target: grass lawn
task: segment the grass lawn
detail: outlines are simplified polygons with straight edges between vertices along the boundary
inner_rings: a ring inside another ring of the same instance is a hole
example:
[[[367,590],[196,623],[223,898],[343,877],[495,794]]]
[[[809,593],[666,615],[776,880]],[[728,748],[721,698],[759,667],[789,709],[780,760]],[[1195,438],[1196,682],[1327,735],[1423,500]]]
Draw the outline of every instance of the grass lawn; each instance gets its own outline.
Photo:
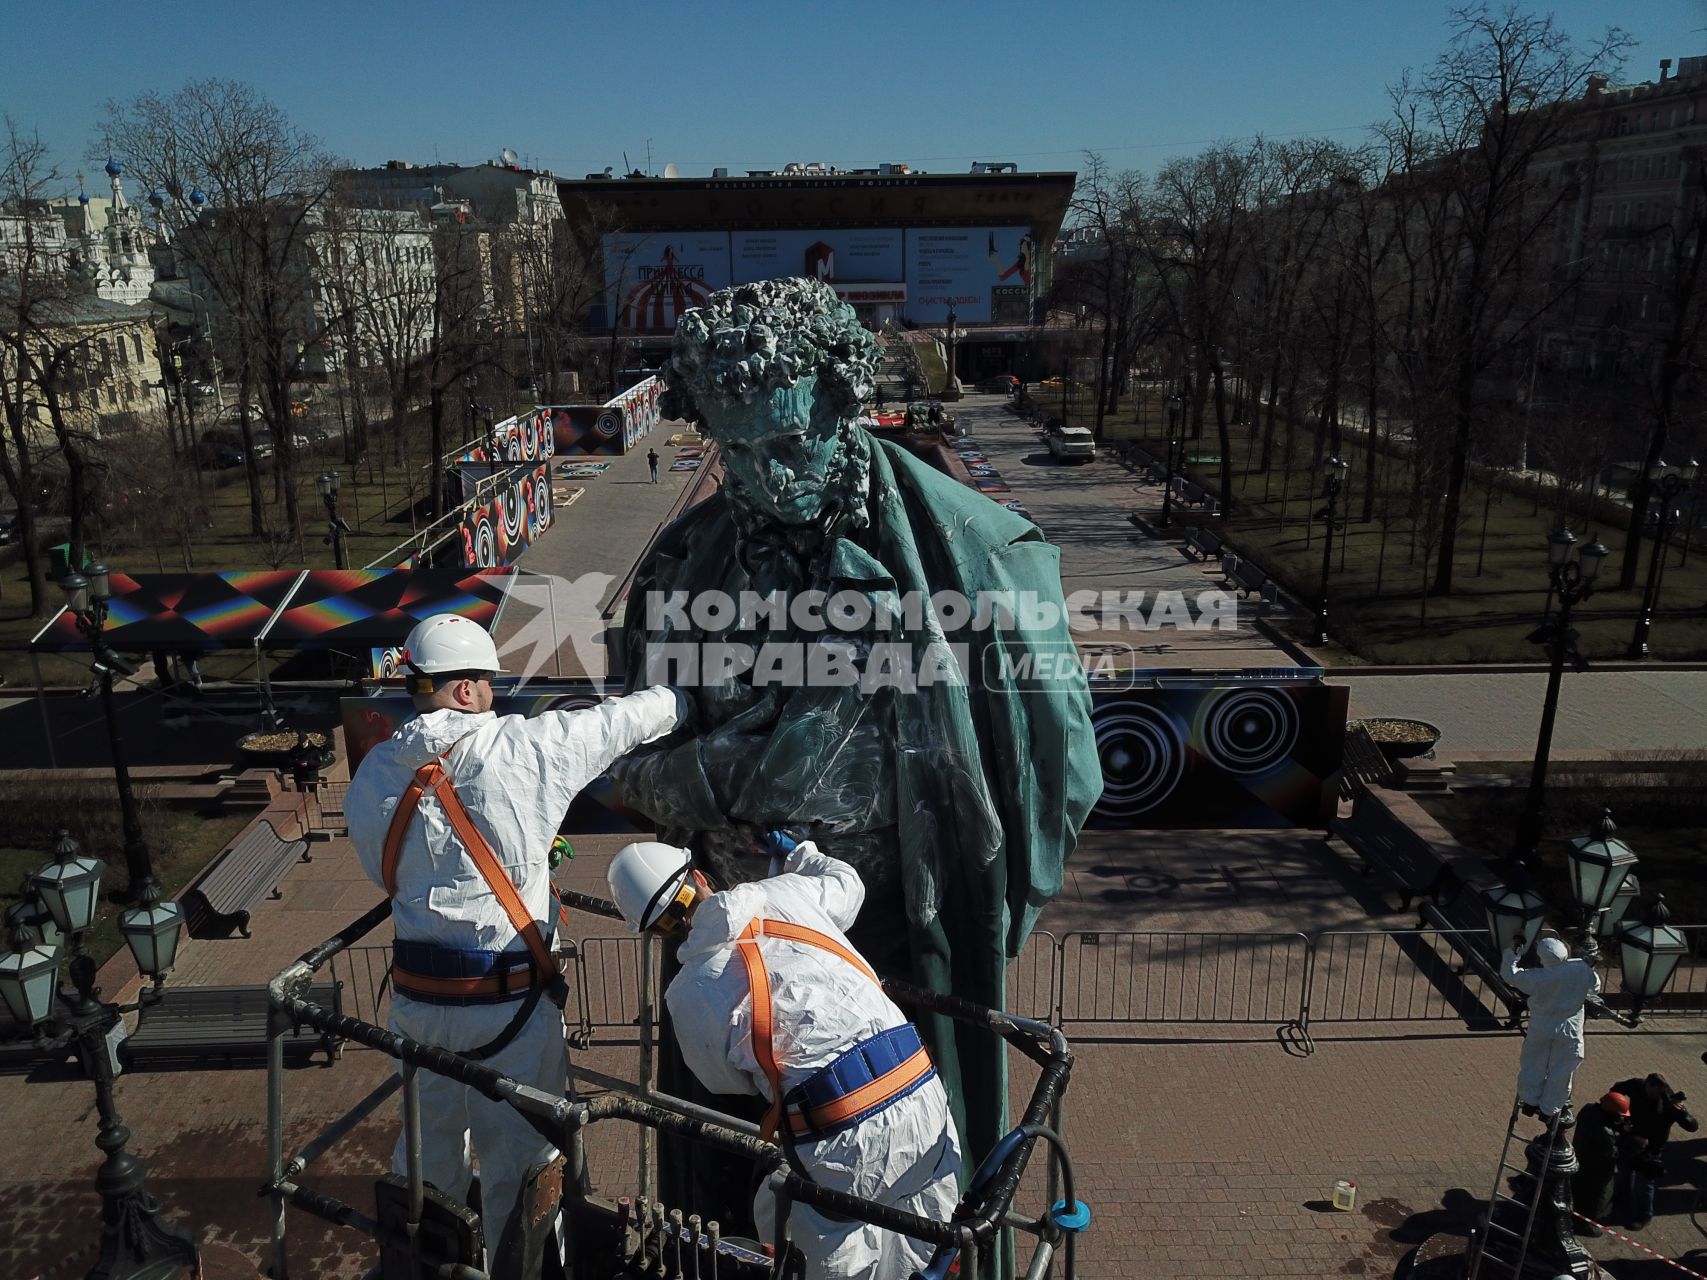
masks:
[[[1409,462],[1401,457],[1379,458],[1375,519],[1361,520],[1365,451],[1360,439],[1347,435],[1340,456],[1351,465],[1340,508],[1352,517],[1344,534],[1337,537],[1330,585],[1332,633],[1348,660],[1379,663],[1543,661],[1543,654],[1525,639],[1540,620],[1547,591],[1544,541],[1555,520],[1547,505],[1471,478],[1465,493],[1453,595],[1427,594],[1434,569],[1432,551],[1414,531],[1427,523],[1408,514]],[[1290,473],[1283,467],[1283,424],[1276,427],[1275,466],[1265,473],[1260,466],[1260,437],[1247,425],[1234,425],[1231,434],[1237,513],[1231,520],[1210,522],[1242,557],[1252,559],[1308,606],[1319,598],[1322,555],[1320,522],[1310,518],[1323,504],[1318,473],[1312,467],[1312,436],[1298,428]],[[1585,525],[1579,517],[1572,526],[1582,545],[1597,537],[1612,551],[1601,574],[1606,585],[1572,615],[1587,658],[1622,658],[1634,627],[1650,548],[1645,542],[1636,588],[1624,592],[1616,587],[1625,534],[1623,529]],[[1707,657],[1707,552],[1684,553],[1673,544],[1648,645],[1660,660]],[[1106,438],[1139,440],[1159,457],[1165,452],[1166,436],[1161,402],[1145,391],[1104,424]],[[1219,493],[1219,463],[1204,461],[1185,468],[1193,479]],[[1069,420],[1093,426],[1095,409],[1089,396],[1069,397]],[[1188,440],[1187,454],[1213,458],[1219,447],[1211,420],[1202,441]],[[1048,413],[1059,414],[1059,391],[1042,390],[1035,397]]]
[[[1627,815],[1631,823],[1618,822],[1617,834],[1640,858],[1635,868],[1643,899],[1662,891],[1676,924],[1707,923],[1707,797],[1700,788],[1606,788],[1587,785],[1569,788],[1549,787],[1547,821],[1542,847],[1542,893],[1555,904],[1571,902],[1566,841],[1587,834],[1603,808],[1611,809],[1615,820]],[[1506,790],[1466,790],[1443,796],[1418,795],[1417,800],[1463,844],[1485,855],[1504,857],[1509,851],[1525,795],[1521,786]]]
[[[172,897],[195,878],[253,817],[250,812],[209,813],[174,809],[161,816],[169,835],[162,848],[150,848],[155,874],[166,897]],[[19,889],[25,877],[52,859],[51,850],[0,847],[0,913],[20,899]],[[124,908],[102,898],[94,927],[84,941],[88,951],[99,965],[125,946],[118,930],[118,916]],[[124,881],[123,854],[118,850],[83,850],[104,860],[108,867],[102,889]]]

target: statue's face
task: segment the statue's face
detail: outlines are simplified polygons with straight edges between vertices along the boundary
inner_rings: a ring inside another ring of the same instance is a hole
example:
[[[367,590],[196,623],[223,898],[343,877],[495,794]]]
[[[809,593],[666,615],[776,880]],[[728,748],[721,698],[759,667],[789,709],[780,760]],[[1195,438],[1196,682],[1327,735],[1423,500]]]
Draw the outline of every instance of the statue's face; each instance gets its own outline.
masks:
[[[812,524],[821,516],[826,500],[826,477],[839,445],[836,416],[828,397],[819,398],[817,376],[813,373],[790,387],[776,389],[749,404],[705,403],[702,407],[706,432],[720,444],[724,466],[739,483],[732,495],[771,519],[790,525]]]

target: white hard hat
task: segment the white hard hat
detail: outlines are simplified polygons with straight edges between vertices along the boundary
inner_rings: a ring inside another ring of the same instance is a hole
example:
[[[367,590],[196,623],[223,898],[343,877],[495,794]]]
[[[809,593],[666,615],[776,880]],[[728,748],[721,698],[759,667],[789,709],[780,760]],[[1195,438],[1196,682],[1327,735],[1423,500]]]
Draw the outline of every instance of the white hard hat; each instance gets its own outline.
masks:
[[[499,660],[493,640],[485,629],[469,618],[449,613],[428,617],[417,624],[405,641],[405,658],[411,670],[426,675],[455,672],[500,672]]]
[[[1543,966],[1551,967],[1570,958],[1569,948],[1560,940],[1550,936],[1539,940],[1536,945],[1536,952]]]
[[[673,901],[691,869],[691,855],[688,850],[658,842],[646,841],[628,844],[616,854],[607,871],[607,880],[614,900],[631,932],[638,933],[654,924]]]

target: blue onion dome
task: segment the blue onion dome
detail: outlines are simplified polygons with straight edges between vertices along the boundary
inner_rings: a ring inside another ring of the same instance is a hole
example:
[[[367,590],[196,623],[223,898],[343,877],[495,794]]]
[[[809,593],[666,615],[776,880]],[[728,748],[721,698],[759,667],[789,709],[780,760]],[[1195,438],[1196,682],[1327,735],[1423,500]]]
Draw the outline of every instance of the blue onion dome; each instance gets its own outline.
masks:
[[[167,194],[165,190],[161,188],[155,188],[150,194],[148,198],[149,203],[158,209],[166,203],[167,198]]]
[[[123,166],[114,159],[110,158],[105,166],[105,172],[111,177],[117,177],[121,175],[123,171]]]
[[[77,198],[80,204],[86,206],[90,203],[90,197],[86,192],[80,190],[79,194]]]
[[[189,195],[190,204],[199,207],[206,203],[207,199],[206,194],[198,187],[194,187],[191,191]]]

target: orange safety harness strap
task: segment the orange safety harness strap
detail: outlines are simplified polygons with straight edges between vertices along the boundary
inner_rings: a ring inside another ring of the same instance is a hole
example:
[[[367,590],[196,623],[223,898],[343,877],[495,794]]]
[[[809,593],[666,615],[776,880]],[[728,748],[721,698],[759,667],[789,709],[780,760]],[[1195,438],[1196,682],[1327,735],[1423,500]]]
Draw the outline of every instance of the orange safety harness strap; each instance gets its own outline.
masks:
[[[752,1041],[755,1057],[771,1085],[772,1101],[761,1123],[761,1139],[774,1143],[785,1110],[780,1071],[774,1054],[771,984],[759,941],[763,937],[777,938],[819,948],[838,956],[857,968],[875,983],[879,981],[874,971],[858,954],[822,932],[790,922],[756,917],[750,921],[736,941],[748,976],[752,1005]]]
[[[554,987],[561,983],[562,972],[509,875],[500,864],[488,841],[473,823],[443,765],[443,756],[422,766],[400,798],[389,824],[382,857],[382,878],[389,896],[395,896],[397,868],[407,827],[424,793],[431,792],[439,803],[449,823],[528,950],[540,981]]]

